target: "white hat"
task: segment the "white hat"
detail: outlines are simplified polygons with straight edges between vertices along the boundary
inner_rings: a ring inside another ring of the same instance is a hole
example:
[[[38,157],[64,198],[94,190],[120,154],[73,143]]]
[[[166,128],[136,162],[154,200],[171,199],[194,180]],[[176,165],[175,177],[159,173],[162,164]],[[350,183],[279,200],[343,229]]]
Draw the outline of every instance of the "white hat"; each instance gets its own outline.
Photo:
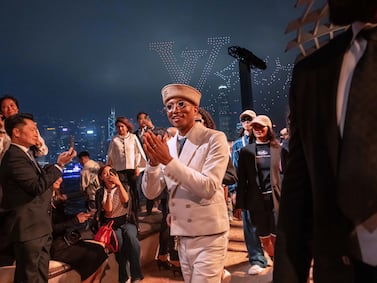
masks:
[[[257,116],[252,120],[251,124],[257,124],[261,125],[265,127],[265,126],[269,127],[270,131],[272,128],[272,123],[269,117],[265,115],[259,115]]]
[[[254,111],[250,110],[246,110],[240,114],[239,118],[240,120],[245,116],[250,116],[253,120],[256,116],[256,113]]]
[[[193,103],[194,105],[199,106],[201,97],[201,93],[196,89],[195,88],[188,85],[182,84],[170,84],[165,86],[164,86],[161,91],[164,106],[165,104],[166,106],[166,102],[172,98],[178,97],[189,101]]]

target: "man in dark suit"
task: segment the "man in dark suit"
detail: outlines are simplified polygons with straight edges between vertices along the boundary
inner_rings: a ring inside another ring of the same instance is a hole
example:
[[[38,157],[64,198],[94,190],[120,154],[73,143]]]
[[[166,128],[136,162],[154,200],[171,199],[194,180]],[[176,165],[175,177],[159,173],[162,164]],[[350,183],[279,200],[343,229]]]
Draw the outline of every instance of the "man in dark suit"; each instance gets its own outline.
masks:
[[[358,170],[364,166],[377,158],[371,151],[364,159],[361,150],[370,145],[376,147],[377,137],[368,135],[375,130],[370,122],[365,122],[369,130],[365,135],[361,126],[357,134],[350,134],[348,119],[352,116],[350,111],[356,103],[352,102],[352,94],[362,91],[361,86],[354,92],[354,85],[364,77],[360,75],[360,67],[368,64],[368,58],[375,58],[376,48],[372,57],[367,57],[374,43],[358,36],[361,30],[373,30],[377,19],[377,0],[329,0],[330,18],[333,23],[340,25],[353,24],[346,32],[336,37],[318,51],[295,65],[290,93],[290,138],[288,163],[283,182],[274,265],[274,283],[306,283],[312,262],[314,282],[343,282],[377,282],[376,258],[377,252],[377,228],[369,226],[369,230],[365,229],[367,222],[376,215],[377,206],[373,205],[376,201],[377,182],[371,181],[367,185],[363,185],[363,180],[371,180],[376,175],[376,168],[365,170]],[[368,103],[375,107],[377,96],[377,88],[370,87],[369,92],[373,94]],[[346,187],[350,187],[354,198],[345,205]],[[368,201],[362,201],[363,206],[357,205],[359,199],[364,196],[364,191],[371,193]],[[364,118],[375,117],[377,112],[364,109]],[[354,138],[360,144],[347,151],[346,146]],[[352,181],[344,182],[353,172],[358,172]],[[344,165],[349,161],[354,165],[345,170]],[[355,214],[365,210],[367,212],[360,218]],[[352,157],[353,152],[357,153],[359,157]]]
[[[35,146],[38,141],[38,130],[31,114],[17,114],[5,119],[5,128],[7,133],[11,138],[11,144],[2,161],[0,168],[0,183],[3,189],[2,207],[5,215],[3,219],[2,236],[2,246],[6,243],[12,247],[16,261],[16,267],[14,279],[14,283],[37,283],[48,282],[49,253],[51,241],[51,212],[50,205],[52,184],[62,175],[62,167],[71,160],[77,153],[72,149],[59,155],[56,165],[43,169],[38,164],[31,153],[30,147]]]

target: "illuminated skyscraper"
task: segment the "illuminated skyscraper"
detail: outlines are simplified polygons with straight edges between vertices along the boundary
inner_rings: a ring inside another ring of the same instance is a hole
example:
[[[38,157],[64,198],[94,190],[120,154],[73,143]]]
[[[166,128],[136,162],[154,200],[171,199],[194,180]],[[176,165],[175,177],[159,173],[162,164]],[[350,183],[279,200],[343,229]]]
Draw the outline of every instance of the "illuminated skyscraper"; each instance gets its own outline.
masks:
[[[108,140],[111,140],[112,136],[114,135],[116,131],[115,130],[115,123],[116,119],[115,114],[115,109],[113,108],[111,108],[111,112],[107,119],[108,123]]]
[[[222,131],[227,135],[228,139],[229,139],[233,136],[233,132],[234,128],[231,114],[228,89],[226,85],[220,85],[218,88],[217,110],[216,113],[217,111],[218,122],[217,120],[218,129]]]

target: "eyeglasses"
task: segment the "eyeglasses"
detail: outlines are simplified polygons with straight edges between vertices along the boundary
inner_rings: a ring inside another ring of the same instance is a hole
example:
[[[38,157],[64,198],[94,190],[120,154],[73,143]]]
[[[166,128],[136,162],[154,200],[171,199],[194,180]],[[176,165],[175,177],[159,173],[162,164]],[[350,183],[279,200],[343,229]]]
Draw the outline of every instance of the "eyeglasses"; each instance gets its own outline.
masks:
[[[180,101],[173,103],[169,103],[165,106],[165,110],[170,113],[170,112],[174,111],[175,107],[179,108],[177,109],[182,109],[186,107],[186,106],[193,105],[185,101],[180,100]]]
[[[251,122],[253,120],[252,117],[247,116],[242,118],[241,119],[241,123],[247,122]]]

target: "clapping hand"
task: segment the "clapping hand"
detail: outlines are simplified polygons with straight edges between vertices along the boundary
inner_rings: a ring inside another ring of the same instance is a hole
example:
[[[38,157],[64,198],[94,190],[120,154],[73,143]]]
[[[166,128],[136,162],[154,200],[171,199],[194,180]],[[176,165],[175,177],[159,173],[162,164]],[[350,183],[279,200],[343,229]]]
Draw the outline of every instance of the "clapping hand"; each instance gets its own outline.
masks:
[[[161,164],[165,165],[171,161],[173,159],[170,154],[168,146],[165,139],[163,139],[160,135],[156,136],[152,131],[147,131],[143,136],[144,145],[143,146],[149,158],[149,164],[152,166],[156,166],[161,163]]]

